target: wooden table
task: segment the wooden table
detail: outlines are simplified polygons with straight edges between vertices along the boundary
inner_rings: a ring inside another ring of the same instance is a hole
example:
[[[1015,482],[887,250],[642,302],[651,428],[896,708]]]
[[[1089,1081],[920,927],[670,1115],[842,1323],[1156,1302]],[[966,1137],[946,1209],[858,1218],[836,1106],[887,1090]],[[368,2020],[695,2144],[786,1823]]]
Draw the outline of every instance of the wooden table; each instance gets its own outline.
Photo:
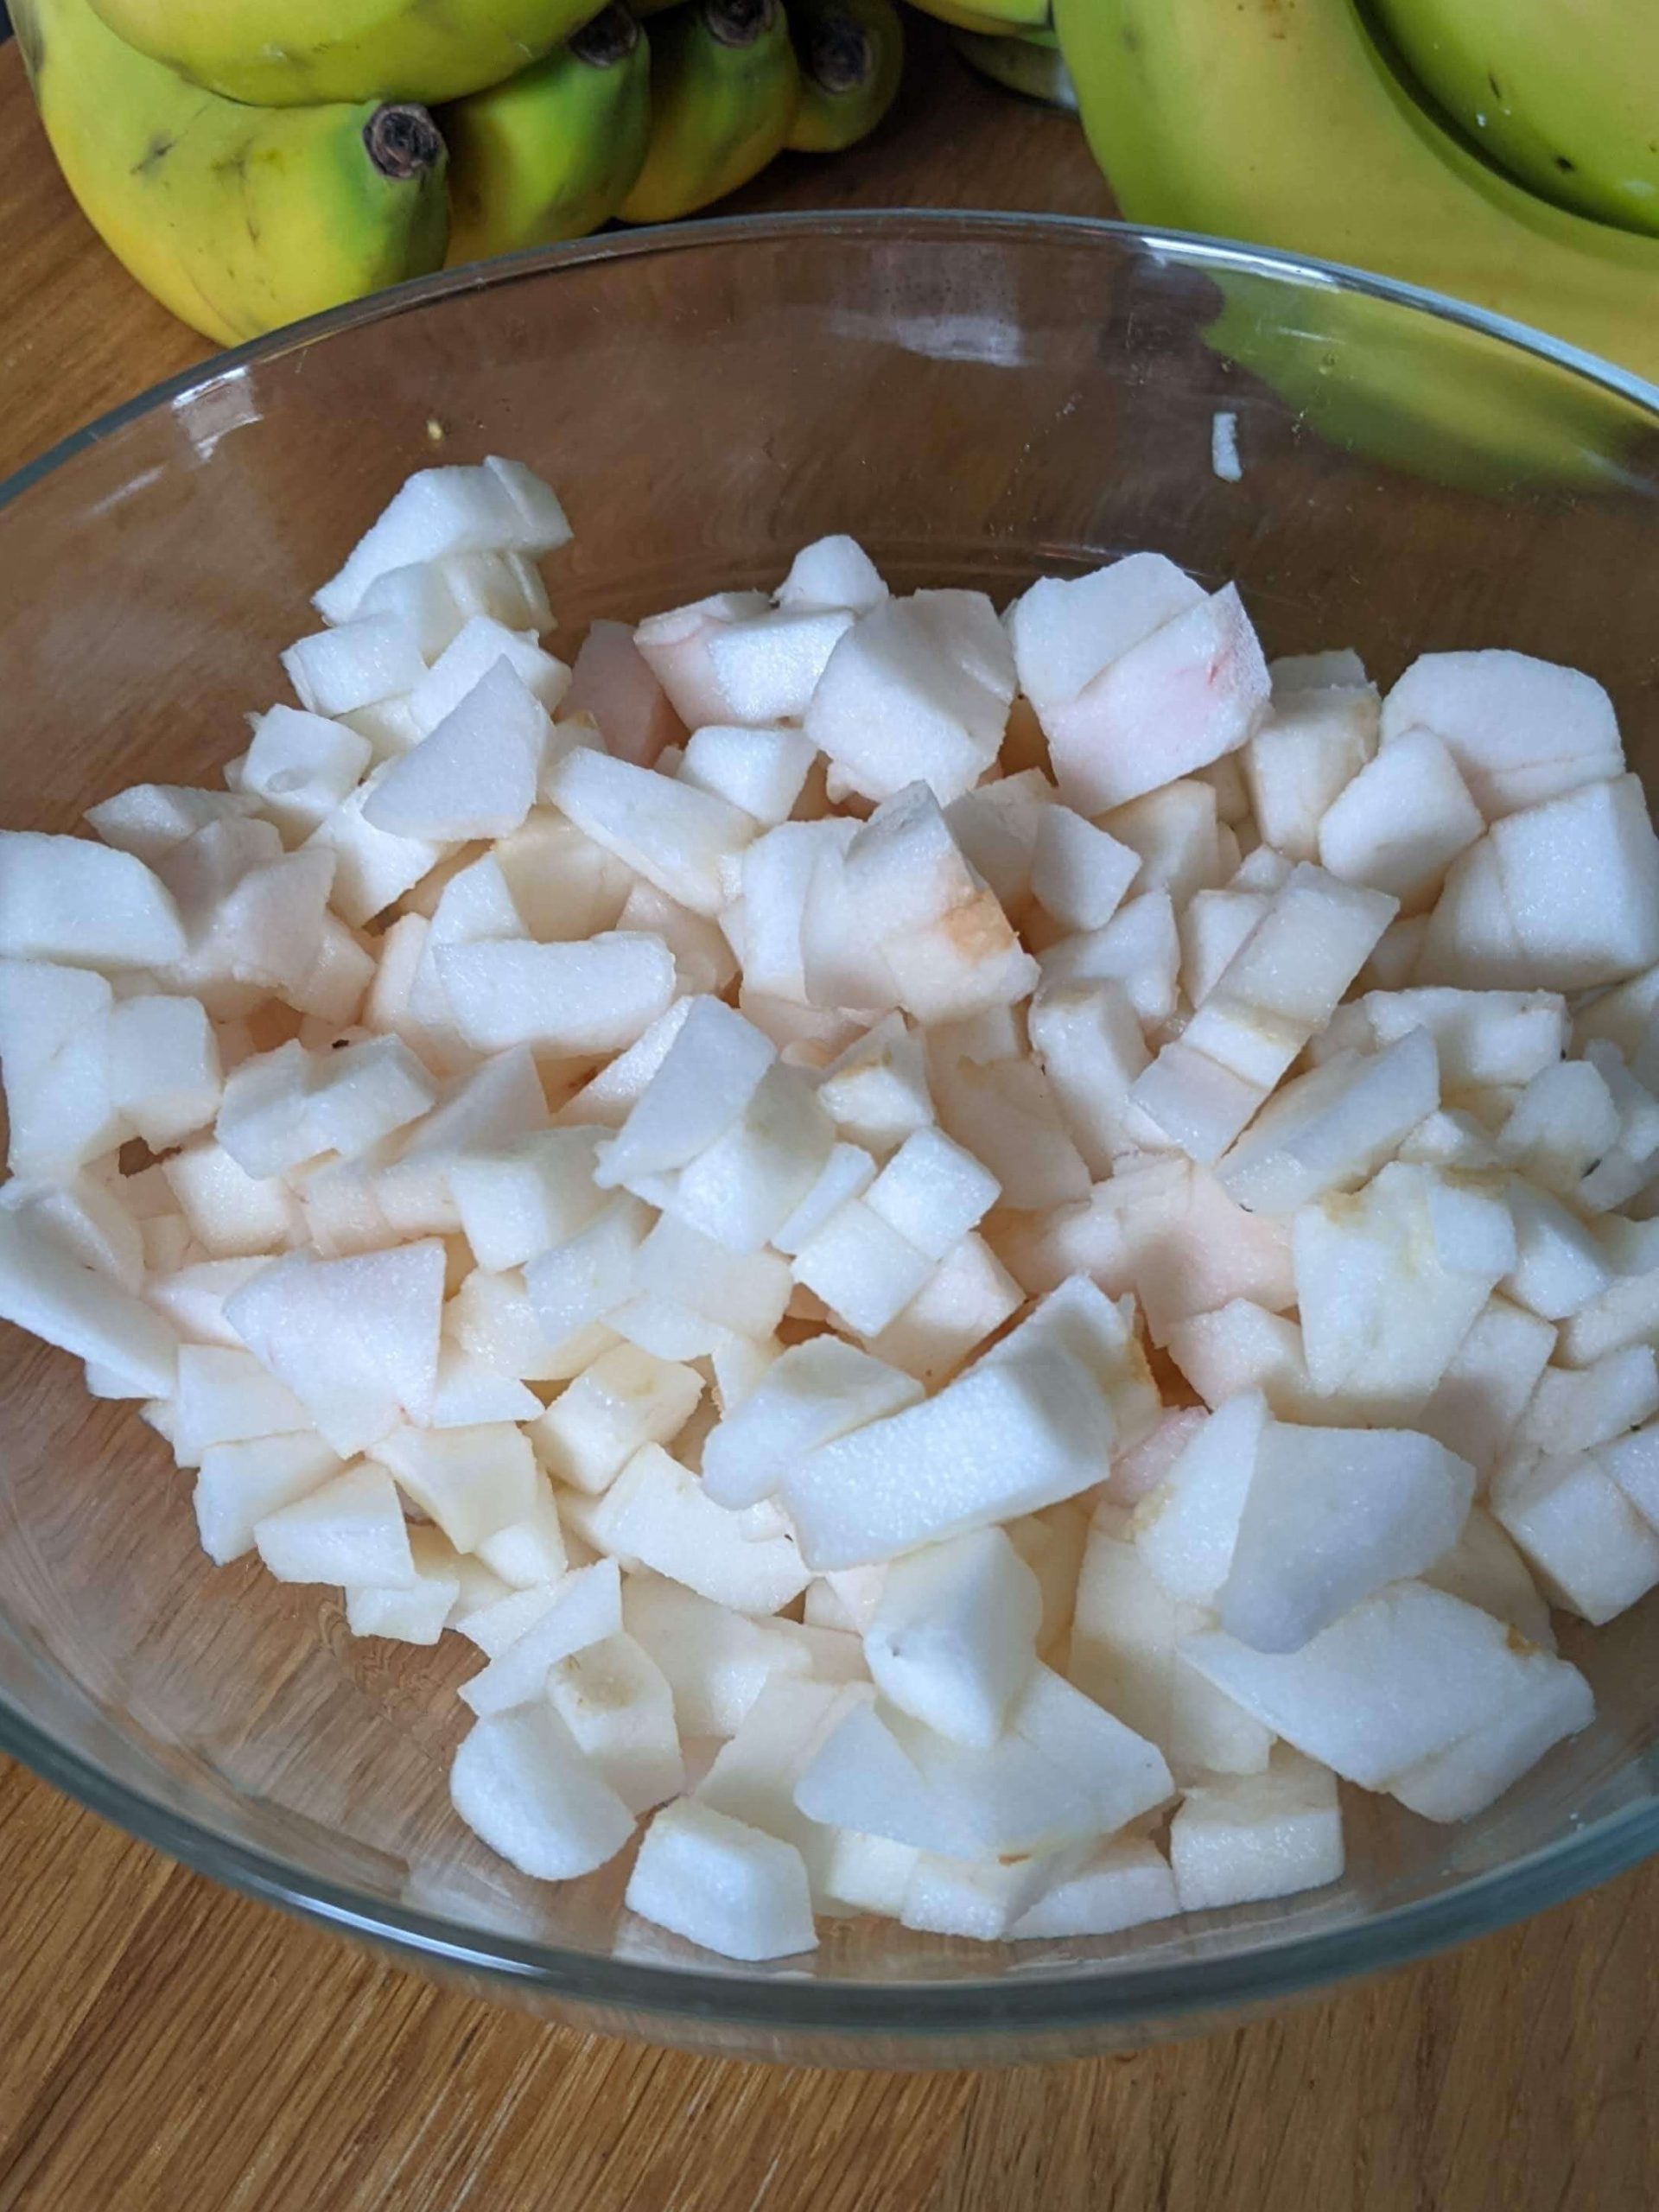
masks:
[[[793,2072],[730,2064],[574,2036],[432,1987],[185,1872],[60,1798],[18,1768],[0,1772],[0,2212],[1056,2212],[1290,2206],[1325,2212],[1625,2212],[1659,2200],[1659,1866],[1513,1931],[1265,2024],[1135,2056],[1049,2069],[927,2076]],[[59,183],[31,112],[14,48],[0,53],[0,468],[6,468],[207,350],[138,290],[99,246]],[[785,162],[744,195],[751,206],[932,203],[1109,213],[1109,199],[1071,125],[982,88],[926,39],[926,86],[872,144],[836,163]]]

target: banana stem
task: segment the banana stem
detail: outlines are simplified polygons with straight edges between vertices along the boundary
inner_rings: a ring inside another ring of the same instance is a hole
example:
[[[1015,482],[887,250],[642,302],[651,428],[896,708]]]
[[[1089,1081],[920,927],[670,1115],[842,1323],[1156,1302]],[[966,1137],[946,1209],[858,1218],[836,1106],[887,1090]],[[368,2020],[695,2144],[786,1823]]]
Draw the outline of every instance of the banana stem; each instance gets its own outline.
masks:
[[[429,175],[445,156],[444,143],[430,114],[423,106],[405,103],[378,106],[365,124],[361,137],[371,161],[380,174],[391,181],[410,181]]]
[[[777,19],[777,0],[702,0],[702,19],[710,35],[720,43],[733,49],[750,47],[773,28]]]
[[[861,89],[870,80],[875,67],[874,45],[865,28],[849,16],[841,16],[826,18],[814,26],[806,63],[807,74],[829,94],[840,95]]]
[[[639,24],[626,6],[613,3],[603,9],[568,41],[569,50],[579,60],[599,68],[610,68],[626,60],[637,48],[641,35]]]

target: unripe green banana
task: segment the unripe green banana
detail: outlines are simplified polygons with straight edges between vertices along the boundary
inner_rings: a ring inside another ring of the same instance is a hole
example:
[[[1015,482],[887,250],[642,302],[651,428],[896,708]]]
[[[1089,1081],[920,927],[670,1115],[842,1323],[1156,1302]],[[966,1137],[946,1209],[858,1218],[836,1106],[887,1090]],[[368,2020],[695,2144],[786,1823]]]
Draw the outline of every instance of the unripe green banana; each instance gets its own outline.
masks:
[[[650,135],[649,48],[629,10],[613,1],[569,41],[515,77],[442,111],[439,118],[450,155],[450,266],[586,234],[612,218],[640,171]]]
[[[1090,143],[1126,216],[1134,222],[1215,233],[1368,269],[1454,295],[1655,378],[1659,373],[1659,242],[1561,211],[1503,177],[1467,149],[1414,97],[1353,0],[1293,0],[1217,9],[1214,0],[1056,0],[1056,24]],[[1512,488],[1516,477],[1590,484],[1620,480],[1622,457],[1607,448],[1612,406],[1562,376],[1552,385],[1522,358],[1414,331],[1360,290],[1307,289],[1293,326],[1247,271],[1217,278],[1225,308],[1205,333],[1211,345],[1269,381],[1312,424],[1335,440],[1433,476]]]
[[[67,181],[88,217],[132,275],[175,313],[213,340],[229,345],[442,264],[448,226],[443,139],[422,106],[336,104],[292,111],[242,107],[194,86],[123,43],[83,0],[12,0],[20,40],[48,136]]]
[[[993,36],[1007,36],[1051,27],[1052,0],[913,0],[913,4],[951,27]]]
[[[1024,34],[1012,37],[959,30],[951,32],[951,43],[972,68],[993,82],[1022,96],[1074,114],[1077,109],[1077,93],[1052,33]]]
[[[568,37],[592,11],[591,0],[92,0],[106,25],[130,45],[207,89],[255,105],[287,105],[380,99],[441,102],[456,99],[503,79]]]
[[[643,168],[619,213],[629,223],[662,223],[690,213],[737,188],[765,167],[785,143],[800,96],[798,71],[779,0],[691,0],[662,16],[652,36],[652,137]]]
[[[1659,8],[1655,0],[1375,0],[1378,15],[1416,76],[1474,143],[1509,174],[1560,206],[1633,229],[1659,233]]]
[[[904,38],[901,21],[891,0],[788,0],[789,22],[801,73],[801,99],[785,144],[792,149],[808,152],[838,152],[865,137],[882,120],[896,95],[903,69]]]

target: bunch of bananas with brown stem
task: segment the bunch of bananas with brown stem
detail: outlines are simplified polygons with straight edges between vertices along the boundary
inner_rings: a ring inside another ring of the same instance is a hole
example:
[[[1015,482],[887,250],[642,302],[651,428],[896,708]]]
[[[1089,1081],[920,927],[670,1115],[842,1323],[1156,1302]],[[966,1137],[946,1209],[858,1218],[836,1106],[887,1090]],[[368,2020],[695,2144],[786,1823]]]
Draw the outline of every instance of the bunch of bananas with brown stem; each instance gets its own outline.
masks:
[[[643,0],[637,12],[588,0],[477,0],[441,10],[423,0],[14,0],[13,12],[42,119],[60,168],[86,213],[131,273],[177,315],[217,341],[232,344],[315,311],[442,266],[583,235],[611,219],[656,223],[695,212],[746,181],[781,150],[836,151],[874,129],[898,90],[904,40],[893,0]]]

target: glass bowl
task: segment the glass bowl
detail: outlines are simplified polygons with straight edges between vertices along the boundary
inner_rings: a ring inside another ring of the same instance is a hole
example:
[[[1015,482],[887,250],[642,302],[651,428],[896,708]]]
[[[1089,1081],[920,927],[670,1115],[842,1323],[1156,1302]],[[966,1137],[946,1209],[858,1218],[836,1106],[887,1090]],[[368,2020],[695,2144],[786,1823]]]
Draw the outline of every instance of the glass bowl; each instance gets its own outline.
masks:
[[[1034,574],[1155,546],[1210,582],[1236,576],[1270,652],[1352,644],[1384,682],[1423,648],[1508,645],[1590,669],[1611,688],[1638,766],[1657,766],[1659,392],[1522,331],[1404,288],[1236,247],[1079,220],[900,213],[724,221],[590,242],[410,286],[229,355],[119,411],[20,474],[0,495],[0,664],[6,823],[66,831],[92,800],[140,779],[208,781],[280,686],[276,651],[308,626],[308,596],[407,471],[437,459],[521,456],[559,486],[577,533],[549,575],[567,635],[597,613],[639,615],[724,585],[772,583],[800,543],[831,530],[855,533],[897,584],[977,583],[1006,598]],[[1231,2017],[1494,1928],[1607,1877],[1659,1847],[1659,1611],[1652,1603],[1570,1646],[1597,1686],[1599,1719],[1476,1822],[1449,1829],[1351,1796],[1349,1874],[1333,1889],[1092,1941],[989,1948],[842,1921],[807,1965],[734,1967],[619,1915],[619,1869],[566,1887],[522,1881],[474,1843],[448,1808],[445,1777],[472,1652],[352,1640],[334,1596],[271,1583],[251,1560],[215,1571],[198,1552],[186,1476],[130,1408],[90,1401],[70,1359],[0,1330],[0,1747],[131,1832],[221,1881],[382,1946],[404,1961],[586,2025],[741,2054],[867,2064],[983,2063],[1128,2045]],[[1243,474],[1230,481],[1211,466],[1215,416],[1235,415]]]

